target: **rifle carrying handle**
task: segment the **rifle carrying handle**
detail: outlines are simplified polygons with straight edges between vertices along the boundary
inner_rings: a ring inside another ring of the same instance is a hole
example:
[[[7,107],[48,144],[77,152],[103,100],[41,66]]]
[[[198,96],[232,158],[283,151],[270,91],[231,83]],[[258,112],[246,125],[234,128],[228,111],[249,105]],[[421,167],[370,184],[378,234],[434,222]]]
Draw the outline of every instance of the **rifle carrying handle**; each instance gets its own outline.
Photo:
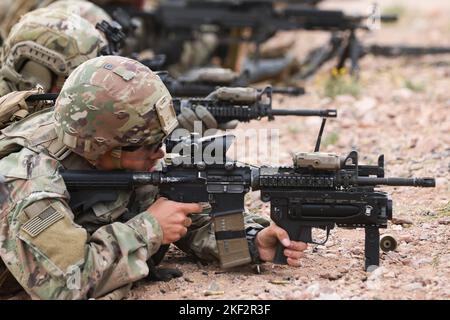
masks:
[[[296,231],[295,229],[296,234],[291,233],[287,230],[290,237],[291,241],[299,241],[307,243],[312,243],[312,228],[310,227],[299,227]],[[287,264],[287,258],[284,254],[284,250],[285,248],[284,246],[280,241],[277,246],[275,256],[273,262],[273,263],[278,264]]]

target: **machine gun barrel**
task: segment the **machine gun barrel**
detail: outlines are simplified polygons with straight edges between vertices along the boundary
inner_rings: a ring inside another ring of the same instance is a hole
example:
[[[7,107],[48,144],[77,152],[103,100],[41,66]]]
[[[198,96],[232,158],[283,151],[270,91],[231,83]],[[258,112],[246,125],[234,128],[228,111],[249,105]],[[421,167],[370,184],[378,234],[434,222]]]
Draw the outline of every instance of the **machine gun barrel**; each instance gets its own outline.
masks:
[[[443,47],[409,46],[392,46],[374,45],[370,45],[365,51],[374,55],[386,56],[391,57],[408,55],[406,56],[416,56],[428,54],[446,54],[450,53],[450,47]]]
[[[369,177],[358,177],[357,180],[358,185],[365,186],[374,186],[378,185],[395,186],[403,186],[424,187],[435,187],[435,178],[399,178],[393,177],[389,178]]]
[[[385,14],[380,16],[380,21],[386,23],[390,23],[397,22],[398,20],[398,16],[394,14]]]
[[[305,94],[305,89],[302,87],[272,87],[272,93],[275,94],[282,94],[294,96],[297,96]]]

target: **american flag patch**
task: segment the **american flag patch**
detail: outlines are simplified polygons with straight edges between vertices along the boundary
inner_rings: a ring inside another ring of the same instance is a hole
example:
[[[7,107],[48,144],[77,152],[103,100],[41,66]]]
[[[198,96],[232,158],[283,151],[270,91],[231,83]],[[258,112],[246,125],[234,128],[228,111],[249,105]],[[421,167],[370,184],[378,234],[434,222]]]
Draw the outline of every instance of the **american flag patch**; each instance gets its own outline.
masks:
[[[21,228],[24,231],[32,237],[36,237],[38,235],[43,231],[64,217],[64,215],[56,210],[52,206],[48,206],[47,208],[38,215],[34,217],[25,223]]]

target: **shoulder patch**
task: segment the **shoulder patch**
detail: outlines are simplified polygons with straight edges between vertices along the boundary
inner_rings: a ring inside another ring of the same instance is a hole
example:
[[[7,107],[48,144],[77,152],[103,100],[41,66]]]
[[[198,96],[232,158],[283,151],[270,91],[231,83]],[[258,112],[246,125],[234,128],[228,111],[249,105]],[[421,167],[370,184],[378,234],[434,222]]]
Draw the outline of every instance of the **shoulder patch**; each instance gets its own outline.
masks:
[[[40,213],[25,223],[21,228],[25,232],[33,238],[40,234],[43,231],[64,217],[62,213],[56,210],[53,206],[49,205]]]

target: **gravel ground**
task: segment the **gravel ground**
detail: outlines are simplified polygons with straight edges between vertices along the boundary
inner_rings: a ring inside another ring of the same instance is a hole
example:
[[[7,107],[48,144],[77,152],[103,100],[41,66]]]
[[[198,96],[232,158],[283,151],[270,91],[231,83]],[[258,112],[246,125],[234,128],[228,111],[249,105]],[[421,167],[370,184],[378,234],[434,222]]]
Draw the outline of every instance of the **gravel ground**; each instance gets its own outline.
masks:
[[[375,163],[378,154],[385,154],[387,176],[431,176],[436,178],[437,187],[432,189],[397,187],[382,188],[392,195],[396,220],[380,232],[395,235],[399,245],[395,251],[381,254],[381,267],[372,272],[364,272],[364,231],[358,230],[334,229],[326,246],[310,246],[300,268],[293,268],[265,263],[261,274],[256,274],[251,266],[223,273],[217,265],[202,266],[175,248],[171,249],[163,266],[179,267],[184,273],[184,277],[165,283],[138,282],[128,299],[450,299],[450,204],[449,200],[450,188],[450,55],[428,56],[417,58],[389,58],[368,56],[362,59],[359,86],[360,96],[340,95],[333,100],[324,96],[323,90],[330,64],[324,67],[323,71],[305,83],[308,95],[297,98],[287,98],[277,101],[277,107],[338,108],[339,119],[327,122],[321,151],[345,154],[355,148],[359,153],[361,163]],[[362,37],[364,43],[424,45],[450,45],[450,1],[380,1],[382,9],[400,11],[403,17],[398,23]],[[280,138],[279,158],[282,164],[290,165],[291,153],[297,151],[312,151],[320,123],[320,119],[288,117],[269,122],[265,120],[248,124],[244,129],[279,129]],[[279,39],[294,37],[299,39],[295,51],[300,56],[309,49],[327,39],[324,33],[293,32],[280,34]],[[372,1],[326,1],[326,7],[362,11],[368,8]],[[259,201],[257,192],[248,196],[247,203],[250,211],[268,215],[268,206]],[[260,146],[253,144],[245,161],[255,164],[262,164]]]

